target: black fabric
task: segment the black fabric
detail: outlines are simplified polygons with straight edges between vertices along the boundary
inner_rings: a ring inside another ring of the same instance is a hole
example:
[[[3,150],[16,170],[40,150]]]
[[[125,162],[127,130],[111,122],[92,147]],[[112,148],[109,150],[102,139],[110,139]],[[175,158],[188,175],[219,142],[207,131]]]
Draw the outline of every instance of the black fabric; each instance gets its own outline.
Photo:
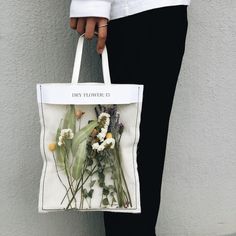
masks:
[[[109,61],[112,83],[137,83],[144,84],[144,96],[141,126],[141,134],[138,149],[138,154],[137,158],[140,181],[141,197],[141,214],[131,213],[122,213],[104,212],[104,219],[106,236],[125,236],[136,235],[155,236],[155,227],[159,209],[162,178],[164,163],[169,121],[175,90],[185,48],[185,41],[188,23],[187,16],[187,6],[181,5],[155,9],[118,19],[109,21],[107,45],[109,56]],[[122,90],[120,94],[122,97]]]

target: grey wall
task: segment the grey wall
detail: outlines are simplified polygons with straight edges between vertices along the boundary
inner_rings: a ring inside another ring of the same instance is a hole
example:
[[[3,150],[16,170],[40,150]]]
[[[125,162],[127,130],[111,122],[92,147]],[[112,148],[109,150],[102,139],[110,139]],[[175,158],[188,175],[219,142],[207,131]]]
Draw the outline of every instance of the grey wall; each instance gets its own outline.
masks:
[[[177,88],[171,118],[165,167],[163,179],[162,200],[157,226],[157,233],[161,236],[173,236],[194,235],[198,236],[233,235],[236,231],[236,95],[236,16],[236,1],[232,0],[193,1],[189,11],[189,27],[186,50],[182,69]],[[61,0],[19,1],[0,1],[0,77],[1,81],[0,92],[1,109],[0,122],[1,159],[0,170],[1,175],[0,182],[0,235],[9,236],[47,235],[54,236],[76,235],[83,236],[104,235],[102,213],[62,213],[43,215],[37,213],[38,190],[42,166],[42,162],[39,150],[39,134],[40,130],[35,90],[36,82],[69,82],[72,69],[76,35],[68,28],[68,21],[69,1]],[[86,48],[86,57],[84,62],[93,70],[83,70],[84,76],[88,79],[98,71],[96,53],[91,51],[93,44],[89,43]]]

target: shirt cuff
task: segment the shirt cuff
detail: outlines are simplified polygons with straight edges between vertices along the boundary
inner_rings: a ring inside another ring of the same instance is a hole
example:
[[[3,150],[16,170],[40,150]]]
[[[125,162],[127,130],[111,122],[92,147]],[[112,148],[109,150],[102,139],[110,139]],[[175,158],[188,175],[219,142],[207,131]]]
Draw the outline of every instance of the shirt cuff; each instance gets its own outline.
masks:
[[[70,17],[100,17],[107,18],[109,21],[110,19],[111,2],[109,1],[95,0],[90,1],[86,0],[73,0],[71,1],[70,10]]]

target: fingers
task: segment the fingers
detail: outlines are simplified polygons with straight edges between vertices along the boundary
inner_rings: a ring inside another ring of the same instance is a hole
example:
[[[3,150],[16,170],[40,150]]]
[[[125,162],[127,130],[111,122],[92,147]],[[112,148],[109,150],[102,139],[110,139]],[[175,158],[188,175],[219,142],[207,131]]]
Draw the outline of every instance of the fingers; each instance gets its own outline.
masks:
[[[103,51],[105,46],[107,35],[107,26],[106,26],[108,22],[107,19],[100,19],[98,23],[98,38],[97,47],[97,51],[100,55]]]
[[[77,27],[77,18],[70,18],[70,26],[72,29],[76,29]]]
[[[86,17],[83,17],[79,18],[70,18],[70,27],[75,30],[76,30],[81,34],[85,33],[85,38],[88,39],[92,39],[94,36],[96,25],[97,25],[98,30],[98,34],[97,51],[100,55],[103,52],[105,45],[107,37],[107,27],[108,21],[106,18]]]
[[[85,37],[87,39],[91,39],[93,38],[96,24],[96,18],[87,18],[86,26]]]
[[[85,28],[86,18],[79,18],[78,20],[77,27],[77,31],[81,34],[83,34],[85,32]]]
[[[70,18],[70,27],[75,30],[76,30],[81,34],[83,34],[85,30],[85,28],[86,18]]]

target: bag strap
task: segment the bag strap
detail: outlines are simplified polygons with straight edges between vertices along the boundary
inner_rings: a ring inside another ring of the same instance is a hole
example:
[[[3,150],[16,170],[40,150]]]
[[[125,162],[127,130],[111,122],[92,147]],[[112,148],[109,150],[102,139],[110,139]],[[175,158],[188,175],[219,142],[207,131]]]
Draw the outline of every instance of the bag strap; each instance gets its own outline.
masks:
[[[79,81],[79,75],[81,67],[82,56],[84,41],[84,34],[83,34],[79,37],[78,41],[77,46],[74,63],[73,73],[71,83],[78,83]],[[110,74],[109,67],[107,50],[106,45],[101,56],[102,58],[102,68],[104,83],[107,85],[111,84]]]

